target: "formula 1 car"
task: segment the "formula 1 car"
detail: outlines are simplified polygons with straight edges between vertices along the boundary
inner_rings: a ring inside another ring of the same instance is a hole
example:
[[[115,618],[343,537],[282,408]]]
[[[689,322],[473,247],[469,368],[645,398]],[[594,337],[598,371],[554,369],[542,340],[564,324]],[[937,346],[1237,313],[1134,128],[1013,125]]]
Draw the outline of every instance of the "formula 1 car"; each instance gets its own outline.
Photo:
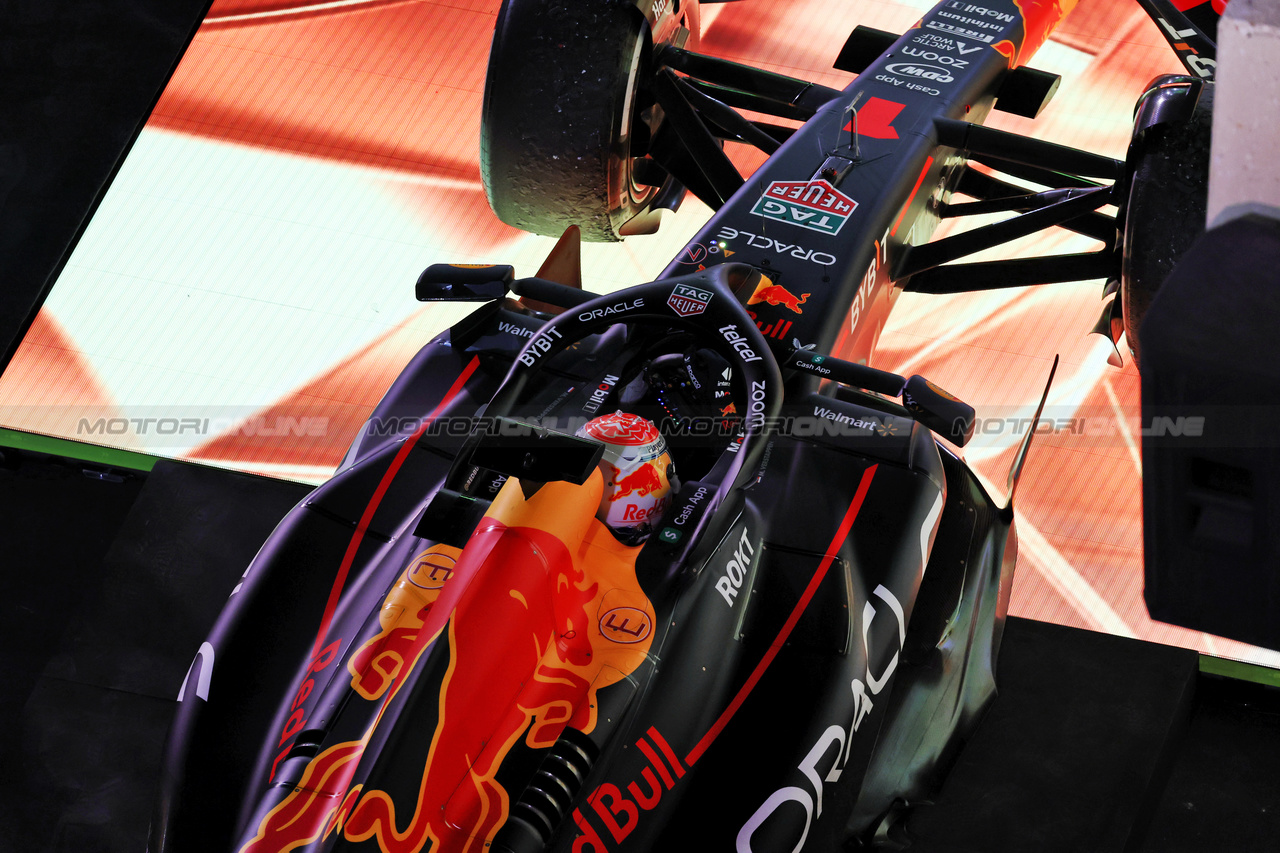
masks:
[[[598,240],[648,231],[688,188],[718,211],[657,280],[600,297],[582,290],[572,227],[536,276],[518,279],[510,267],[431,266],[418,281],[419,299],[484,303],[426,346],[394,382],[333,477],[290,512],[246,571],[189,670],[167,752],[150,850],[741,851],[897,846],[905,815],[935,789],[995,693],[994,672],[1017,550],[1012,500],[1032,429],[1009,470],[1006,499],[993,500],[955,450],[973,434],[974,409],[918,375],[906,378],[867,366],[888,313],[900,291],[951,292],[1104,277],[1112,289],[1149,293],[1154,237],[1133,228],[1151,176],[1201,130],[1209,85],[1192,77],[1163,79],[1140,99],[1127,162],[986,129],[980,125],[992,108],[1034,116],[1051,97],[1058,79],[1026,65],[1073,3],[1034,0],[943,1],[902,36],[858,28],[836,62],[858,76],[843,92],[697,54],[695,0],[506,0],[497,25],[485,97],[484,178],[496,212],[521,227],[555,233],[572,224]],[[1091,236],[1103,247],[1092,254],[964,264],[950,262],[1021,235],[1057,224]],[[941,218],[1010,210],[1021,217],[927,242]],[[771,156],[744,182],[721,149],[725,138],[762,147]],[[1202,37],[1192,68],[1212,73],[1212,43],[1173,8],[1149,1],[1171,29]],[[737,109],[803,123],[797,128],[747,119]],[[1116,309],[1103,316],[1114,341],[1125,322]]]

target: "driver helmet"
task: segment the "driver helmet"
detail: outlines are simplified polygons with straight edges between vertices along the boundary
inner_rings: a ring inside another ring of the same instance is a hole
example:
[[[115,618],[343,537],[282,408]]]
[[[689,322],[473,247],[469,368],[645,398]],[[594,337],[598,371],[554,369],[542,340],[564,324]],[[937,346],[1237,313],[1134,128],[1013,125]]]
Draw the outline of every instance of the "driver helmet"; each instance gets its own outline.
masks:
[[[620,411],[592,419],[577,431],[577,435],[600,441],[606,446],[599,466],[604,478],[604,490],[596,517],[606,525],[620,541],[635,545],[646,538],[671,501],[672,492],[678,487],[672,459],[664,439],[655,425],[643,417]]]

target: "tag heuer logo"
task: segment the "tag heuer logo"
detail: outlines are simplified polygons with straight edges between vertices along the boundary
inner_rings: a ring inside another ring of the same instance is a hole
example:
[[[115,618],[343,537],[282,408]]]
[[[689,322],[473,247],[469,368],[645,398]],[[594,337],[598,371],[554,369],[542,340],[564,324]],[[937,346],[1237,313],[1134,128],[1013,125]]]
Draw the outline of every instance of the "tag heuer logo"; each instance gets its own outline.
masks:
[[[666,303],[679,315],[685,317],[702,314],[713,296],[712,292],[685,285],[681,284],[675,286]]]
[[[855,200],[837,190],[825,180],[789,182],[774,181],[752,208],[752,212],[775,220],[792,224],[822,233],[833,235],[839,232],[858,204]]]

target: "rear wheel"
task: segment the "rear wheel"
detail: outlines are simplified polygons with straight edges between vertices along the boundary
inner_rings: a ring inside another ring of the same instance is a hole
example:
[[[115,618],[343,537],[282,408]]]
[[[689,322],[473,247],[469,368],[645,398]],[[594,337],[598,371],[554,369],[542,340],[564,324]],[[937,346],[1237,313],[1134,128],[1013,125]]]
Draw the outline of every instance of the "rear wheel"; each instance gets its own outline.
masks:
[[[1189,121],[1160,124],[1147,130],[1135,168],[1125,217],[1122,287],[1123,311],[1127,343],[1140,368],[1141,323],[1151,301],[1184,252],[1205,228],[1210,138],[1214,85],[1206,82]]]
[[[637,181],[634,162],[645,153],[650,128],[639,115],[649,106],[640,87],[649,53],[647,24],[634,4],[611,0],[504,0],[497,21],[485,86],[481,133],[481,172],[489,203],[502,221],[535,233],[557,236],[571,223],[580,226],[584,240],[617,241],[628,231],[627,223],[643,213],[660,189]]]

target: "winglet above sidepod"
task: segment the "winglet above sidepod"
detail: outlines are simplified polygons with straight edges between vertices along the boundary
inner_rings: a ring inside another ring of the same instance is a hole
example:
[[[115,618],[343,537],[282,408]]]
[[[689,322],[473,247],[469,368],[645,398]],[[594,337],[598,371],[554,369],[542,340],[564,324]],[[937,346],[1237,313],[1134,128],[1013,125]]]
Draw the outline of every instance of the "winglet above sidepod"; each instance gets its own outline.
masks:
[[[903,405],[920,423],[958,446],[962,447],[972,438],[976,422],[976,413],[973,407],[918,375],[914,375],[907,380],[902,393]]]
[[[1044,409],[1059,361],[1059,356],[1055,355],[1042,397],[1038,405],[1030,427],[1020,442],[1008,475],[1007,490],[1008,499],[1004,509],[1006,514],[1011,511],[1017,484],[1033,437]]]
[[[432,264],[420,276],[416,285],[416,300],[421,301],[488,301],[503,298],[511,288],[514,278],[514,267],[507,265],[468,265]]]

